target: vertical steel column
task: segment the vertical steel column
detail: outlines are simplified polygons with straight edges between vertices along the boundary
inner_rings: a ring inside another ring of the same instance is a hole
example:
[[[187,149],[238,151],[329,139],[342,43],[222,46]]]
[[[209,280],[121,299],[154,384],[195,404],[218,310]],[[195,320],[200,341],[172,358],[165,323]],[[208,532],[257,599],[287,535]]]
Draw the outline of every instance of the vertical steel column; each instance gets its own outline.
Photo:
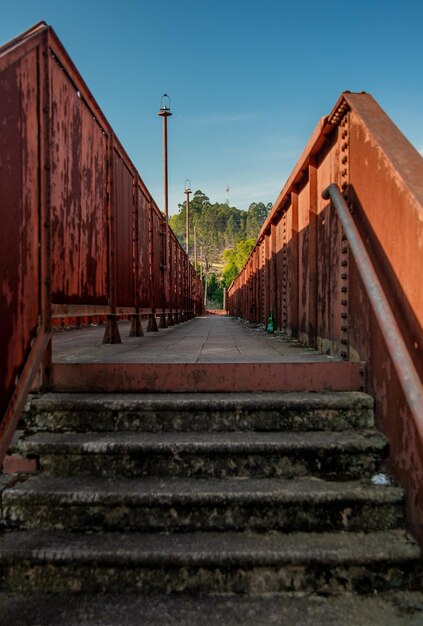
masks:
[[[44,33],[42,45],[39,50],[39,83],[40,95],[39,114],[40,136],[40,157],[39,165],[40,187],[40,220],[43,227],[41,228],[40,257],[41,297],[41,315],[43,331],[50,336],[44,355],[40,371],[41,383],[44,388],[48,387],[52,361],[52,348],[51,343],[52,321],[51,305],[52,297],[51,274],[52,270],[51,253],[51,197],[50,193],[51,185],[51,152],[50,148],[51,132],[50,71],[50,29]]]
[[[117,285],[116,228],[116,198],[114,186],[114,136],[112,132],[110,135],[110,143],[108,151],[108,226],[109,256],[108,254],[109,270],[109,294],[111,309],[111,314],[107,316],[107,323],[103,343],[111,343],[109,344],[121,343],[121,339],[117,323],[116,308],[117,304],[116,283]]]
[[[270,291],[270,309],[272,312],[274,327],[278,326],[277,325],[278,314],[277,305],[277,275],[276,252],[276,224],[272,223],[270,227],[270,248],[269,253],[270,279],[269,283]]]
[[[292,254],[291,283],[292,288],[291,301],[291,315],[290,326],[294,337],[298,337],[299,323],[299,263],[298,230],[299,226],[298,211],[298,192],[295,188],[291,193],[292,222],[291,245]]]
[[[134,187],[133,192],[134,196],[133,207],[133,244],[135,264],[134,270],[135,294],[135,312],[132,316],[132,321],[129,336],[132,337],[140,337],[144,336],[141,320],[141,315],[139,311],[140,301],[139,291],[140,281],[140,266],[139,231],[139,222],[140,218],[139,213],[139,194],[138,179],[135,175],[134,182]]]
[[[309,271],[309,326],[308,331],[309,347],[317,348],[317,338],[318,286],[318,270],[317,266],[318,258],[317,254],[318,246],[317,211],[318,213],[317,180],[317,169],[315,159],[311,157],[309,167],[309,251],[308,259]]]
[[[270,304],[271,300],[270,287],[270,238],[269,233],[266,233],[264,237],[263,244],[264,249],[263,254],[264,258],[263,275],[264,280],[263,283],[264,288],[263,292],[264,300],[264,320],[263,320],[267,329],[267,322],[270,312]]]
[[[150,200],[148,209],[149,221],[149,275],[151,288],[150,293],[151,302],[150,300],[152,312],[149,316],[149,319],[147,327],[147,332],[158,332],[158,329],[155,312],[155,295],[157,287],[157,277],[155,273],[155,262],[154,256],[159,252],[154,250],[153,215],[153,208],[151,198]]]

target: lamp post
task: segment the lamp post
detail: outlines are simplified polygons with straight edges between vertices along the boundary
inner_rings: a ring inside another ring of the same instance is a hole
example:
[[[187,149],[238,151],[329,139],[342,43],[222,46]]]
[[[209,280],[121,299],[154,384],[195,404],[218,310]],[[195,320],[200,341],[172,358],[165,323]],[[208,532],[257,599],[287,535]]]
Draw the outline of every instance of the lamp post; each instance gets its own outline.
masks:
[[[194,224],[194,266],[196,274],[197,274],[197,244],[196,231],[196,227]]]
[[[168,265],[167,253],[168,227],[168,160],[167,137],[167,118],[172,115],[170,108],[170,98],[166,93],[161,98],[161,106],[158,115],[162,117],[163,121],[163,153],[164,175],[164,204],[165,226],[165,261],[164,266]]]
[[[189,261],[189,196],[191,192],[191,181],[188,179],[186,179],[185,184],[185,189],[184,193],[186,194],[186,253]]]
[[[163,153],[164,175],[164,214],[165,218],[164,231],[164,242],[163,295],[163,311],[160,317],[160,321],[159,328],[167,328],[166,315],[165,310],[167,306],[168,295],[167,291],[168,287],[165,274],[169,267],[168,251],[169,247],[168,242],[169,235],[168,230],[168,161],[167,138],[167,118],[172,115],[170,108],[170,99],[167,94],[163,94],[161,98],[161,103],[158,115],[163,118]]]

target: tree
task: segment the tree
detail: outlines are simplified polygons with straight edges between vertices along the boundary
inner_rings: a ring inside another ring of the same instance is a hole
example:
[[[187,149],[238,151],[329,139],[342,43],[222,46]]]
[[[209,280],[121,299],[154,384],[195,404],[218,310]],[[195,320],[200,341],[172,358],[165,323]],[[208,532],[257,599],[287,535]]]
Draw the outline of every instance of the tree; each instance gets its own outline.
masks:
[[[218,309],[222,308],[223,302],[223,286],[216,273],[211,273],[208,279],[207,292],[207,303],[209,308]]]
[[[225,250],[223,256],[225,263],[223,270],[223,277],[225,285],[228,288],[237,275],[241,270],[245,264],[250,254],[256,243],[256,239],[251,238],[246,240],[241,241],[236,244],[235,248]]]
[[[197,237],[197,250],[199,255],[201,247],[209,269],[213,267],[214,271],[219,270],[219,277],[223,260],[225,264],[224,284],[229,285],[245,263],[251,248],[251,243],[247,245],[248,249],[245,253],[245,242],[250,240],[254,243],[271,207],[271,204],[257,203],[252,203],[246,211],[232,207],[225,203],[211,203],[209,198],[200,190],[196,190],[190,202],[190,230],[191,252],[195,224]],[[185,246],[186,230],[186,203],[180,203],[178,214],[170,216],[169,223],[181,244]],[[234,250],[234,257],[230,257],[230,250]]]
[[[247,211],[246,228],[246,234],[247,238],[257,237],[259,233],[261,228],[265,221],[272,207],[271,203],[265,204],[261,202],[257,203],[251,203]]]

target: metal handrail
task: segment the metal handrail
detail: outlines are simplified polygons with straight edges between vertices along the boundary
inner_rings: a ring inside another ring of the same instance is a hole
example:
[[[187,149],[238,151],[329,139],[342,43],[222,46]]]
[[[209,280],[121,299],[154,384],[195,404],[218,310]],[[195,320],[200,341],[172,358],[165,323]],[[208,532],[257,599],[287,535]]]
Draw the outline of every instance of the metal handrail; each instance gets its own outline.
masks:
[[[323,191],[322,196],[325,200],[330,200],[335,208],[341,222],[363,284],[372,306],[373,311],[378,322],[383,335],[407,403],[414,418],[416,426],[421,437],[423,437],[423,385],[401,334],[400,330],[369,255],[351,215],[347,205],[336,184],[331,184]]]

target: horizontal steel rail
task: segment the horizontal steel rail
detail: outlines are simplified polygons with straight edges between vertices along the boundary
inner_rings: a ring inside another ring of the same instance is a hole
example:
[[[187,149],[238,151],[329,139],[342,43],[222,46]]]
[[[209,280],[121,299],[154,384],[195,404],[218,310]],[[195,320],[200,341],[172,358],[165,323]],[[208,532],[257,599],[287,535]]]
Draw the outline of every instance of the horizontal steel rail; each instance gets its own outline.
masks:
[[[369,298],[373,312],[378,322],[404,393],[409,408],[415,420],[416,426],[423,439],[423,386],[413,361],[410,355],[391,307],[385,294],[372,262],[346,203],[337,185],[332,182],[322,193],[322,197],[326,200],[331,200],[341,222],[358,270],[362,280],[364,288]]]

